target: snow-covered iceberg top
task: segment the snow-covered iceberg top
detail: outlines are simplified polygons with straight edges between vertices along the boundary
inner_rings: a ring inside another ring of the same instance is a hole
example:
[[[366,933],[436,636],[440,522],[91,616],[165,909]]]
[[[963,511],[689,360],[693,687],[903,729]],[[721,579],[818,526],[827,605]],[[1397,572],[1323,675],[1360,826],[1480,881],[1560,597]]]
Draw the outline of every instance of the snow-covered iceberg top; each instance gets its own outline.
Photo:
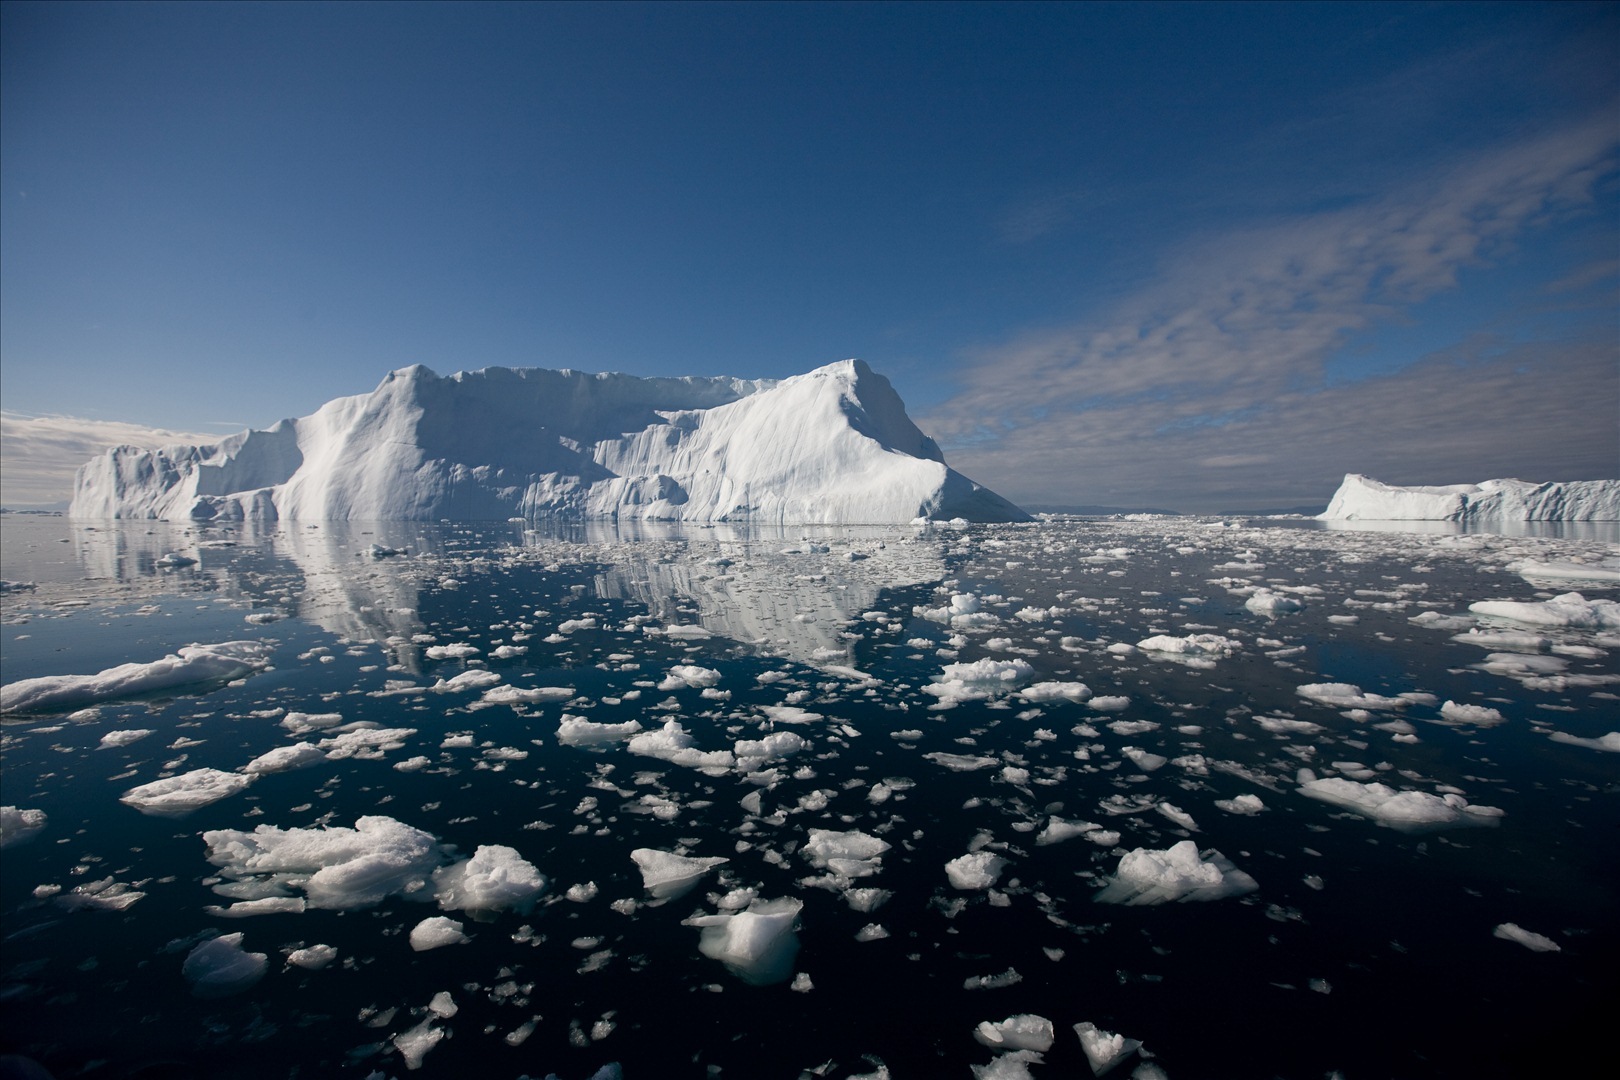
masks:
[[[1581,481],[1534,483],[1513,479],[1494,479],[1475,484],[1403,487],[1387,484],[1359,474],[1347,474],[1320,520],[1421,520],[1467,522],[1545,521],[1620,521],[1620,479]]]
[[[491,368],[441,377],[421,365],[393,372],[370,394],[336,399],[309,416],[242,433],[211,445],[113,449],[79,469],[71,514],[81,518],[369,520],[500,520],[549,516],[654,520],[820,523],[907,523],[919,517],[984,521],[1027,520],[1017,507],[946,466],[938,446],[915,426],[889,382],[856,359],[780,381],[721,378],[650,378],[559,370]]]

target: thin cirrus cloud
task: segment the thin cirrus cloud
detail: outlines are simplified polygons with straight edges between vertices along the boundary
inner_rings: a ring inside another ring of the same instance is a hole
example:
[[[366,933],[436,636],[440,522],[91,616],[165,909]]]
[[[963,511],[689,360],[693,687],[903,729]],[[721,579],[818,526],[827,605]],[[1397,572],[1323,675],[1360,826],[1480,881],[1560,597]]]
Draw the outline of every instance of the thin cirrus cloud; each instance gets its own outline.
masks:
[[[219,436],[177,432],[128,423],[63,416],[32,416],[6,411],[0,413],[0,503],[11,508],[57,508],[71,499],[74,474],[80,465],[115,445],[131,445],[149,448],[178,444],[204,444],[218,441]]]
[[[1099,502],[1217,510],[1224,494],[1254,501],[1323,502],[1343,472],[1360,471],[1398,482],[1452,482],[1517,471],[1534,480],[1615,474],[1620,373],[1611,334],[1592,340],[1522,340],[1522,335],[1480,325],[1444,352],[1345,380],[1330,377],[1330,364],[1353,337],[1396,322],[1414,306],[1456,287],[1460,272],[1493,263],[1524,233],[1582,214],[1615,168],[1616,136],[1605,114],[1438,166],[1381,198],[1204,235],[1179,247],[1152,282],[1084,323],[1036,331],[968,356],[957,373],[960,390],[921,420],[962,470],[1019,502]],[[1564,273],[1568,289],[1602,281],[1606,259]]]

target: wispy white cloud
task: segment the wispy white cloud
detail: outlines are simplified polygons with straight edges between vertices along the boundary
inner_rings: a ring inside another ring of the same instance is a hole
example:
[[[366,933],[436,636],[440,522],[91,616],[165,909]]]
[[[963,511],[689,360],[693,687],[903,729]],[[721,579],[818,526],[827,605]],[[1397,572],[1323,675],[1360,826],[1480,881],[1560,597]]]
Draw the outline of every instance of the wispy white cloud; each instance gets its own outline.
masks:
[[[1460,344],[1454,354],[1348,386],[1330,386],[1325,365],[1349,339],[1456,285],[1460,271],[1489,262],[1528,231],[1591,207],[1597,186],[1615,171],[1615,133],[1609,113],[1448,162],[1379,199],[1335,210],[1272,220],[1190,239],[1167,259],[1157,280],[1086,323],[1036,331],[969,356],[959,374],[961,391],[922,420],[962,470],[1018,500],[1190,504],[1233,480],[1230,490],[1265,499],[1322,500],[1342,472],[1448,471],[1448,479],[1478,479],[1504,465],[1534,461],[1560,473],[1580,467],[1614,475],[1620,370],[1613,343],[1525,346],[1483,339]]]
[[[0,502],[6,506],[28,508],[54,506],[71,498],[75,469],[93,457],[116,445],[130,445],[151,448],[180,443],[199,444],[218,441],[218,435],[202,435],[157,429],[129,423],[64,416],[32,416],[0,410]]]

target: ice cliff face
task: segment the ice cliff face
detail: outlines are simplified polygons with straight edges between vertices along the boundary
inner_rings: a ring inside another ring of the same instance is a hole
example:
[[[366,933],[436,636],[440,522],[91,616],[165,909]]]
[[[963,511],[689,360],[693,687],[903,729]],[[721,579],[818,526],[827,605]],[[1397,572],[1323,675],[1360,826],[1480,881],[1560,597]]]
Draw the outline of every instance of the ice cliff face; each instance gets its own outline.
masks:
[[[1594,480],[1535,484],[1514,479],[1487,480],[1481,483],[1444,486],[1396,487],[1356,474],[1348,474],[1321,518],[1344,520],[1425,520],[1467,522],[1534,521],[1620,521],[1620,480]]]
[[[334,400],[310,416],[239,434],[210,446],[170,446],[156,451],[119,447],[79,468],[71,514],[83,518],[366,520],[475,520],[551,516],[656,520],[888,523],[925,516],[999,522],[1027,518],[1017,507],[946,466],[938,446],[913,424],[889,382],[856,359],[777,382],[714,378],[644,378],[563,370],[491,368],[442,378],[421,365],[393,372],[370,394]]]

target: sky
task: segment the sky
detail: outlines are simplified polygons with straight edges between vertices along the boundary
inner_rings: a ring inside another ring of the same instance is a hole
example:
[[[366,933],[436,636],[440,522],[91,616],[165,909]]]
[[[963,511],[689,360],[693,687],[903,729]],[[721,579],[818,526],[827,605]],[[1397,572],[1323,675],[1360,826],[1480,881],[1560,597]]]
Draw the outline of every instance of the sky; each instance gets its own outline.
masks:
[[[887,376],[954,467],[1023,505],[1104,504],[1204,512],[1323,505],[1347,471],[1403,485],[1620,476],[1620,4],[1032,4],[42,4],[0,3],[0,473],[8,506],[65,500],[72,466],[104,444],[214,437],[312,412],[330,398],[371,391],[389,370],[421,362],[441,374],[495,365],[776,379],[856,356]]]

